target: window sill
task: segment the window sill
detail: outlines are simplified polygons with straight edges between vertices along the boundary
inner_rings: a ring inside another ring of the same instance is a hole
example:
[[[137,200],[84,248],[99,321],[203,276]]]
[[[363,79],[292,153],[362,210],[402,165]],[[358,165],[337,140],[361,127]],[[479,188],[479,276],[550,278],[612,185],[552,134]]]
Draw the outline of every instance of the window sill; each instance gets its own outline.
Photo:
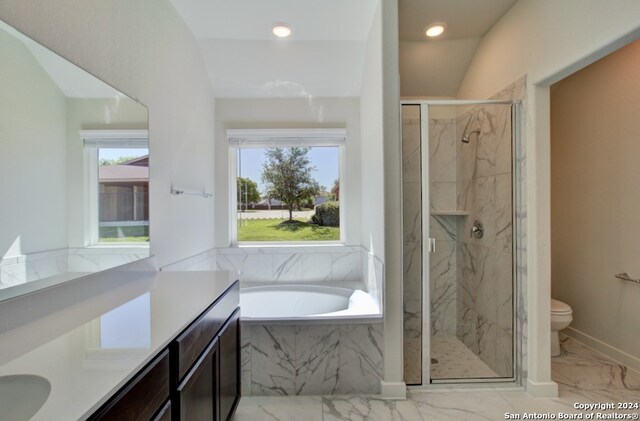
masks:
[[[340,246],[344,247],[348,246],[343,242],[337,241],[336,242],[330,241],[319,241],[317,242],[308,241],[304,242],[246,242],[234,243],[230,245],[230,247],[241,248],[285,248],[298,247],[302,248],[307,247],[333,247]]]

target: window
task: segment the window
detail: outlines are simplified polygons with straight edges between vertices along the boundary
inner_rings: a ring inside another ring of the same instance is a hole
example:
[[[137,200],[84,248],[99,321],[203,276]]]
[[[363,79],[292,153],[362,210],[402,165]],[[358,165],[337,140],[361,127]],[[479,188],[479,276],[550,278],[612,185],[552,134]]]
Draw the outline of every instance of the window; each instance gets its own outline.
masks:
[[[86,182],[88,235],[86,242],[90,245],[103,244],[107,245],[126,244],[148,244],[149,238],[149,153],[145,130],[134,130],[130,131],[82,131],[87,162]]]
[[[346,133],[345,129],[283,129],[279,130],[227,130],[230,146],[230,194],[232,243],[308,243],[313,242],[333,243],[344,242],[343,217],[345,210],[340,196],[344,196],[343,181],[344,149]]]

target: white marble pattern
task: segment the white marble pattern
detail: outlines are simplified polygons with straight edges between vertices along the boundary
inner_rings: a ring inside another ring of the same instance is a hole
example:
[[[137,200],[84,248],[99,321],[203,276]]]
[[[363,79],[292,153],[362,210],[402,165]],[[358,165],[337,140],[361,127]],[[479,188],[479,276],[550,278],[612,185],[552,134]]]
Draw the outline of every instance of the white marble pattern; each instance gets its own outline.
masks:
[[[311,326],[297,327],[295,339],[296,343],[296,350],[295,363],[296,367],[295,390],[295,395],[316,394],[332,394],[336,392],[339,373],[338,369],[340,361],[340,331],[333,326],[327,325],[317,325]]]
[[[322,399],[319,397],[299,396],[291,397],[251,397],[243,396],[235,414],[233,420],[238,421],[323,421],[322,404]]]
[[[332,258],[330,254],[302,254],[302,280],[306,282],[320,282],[332,280]]]
[[[412,298],[421,297],[422,293],[422,264],[421,255],[422,251],[420,242],[411,242],[405,241],[403,245],[403,262],[404,284],[403,293],[405,298]]]
[[[402,150],[403,158],[402,162],[403,166],[403,182],[420,182],[421,161],[420,138],[420,132],[421,128],[418,120],[415,120],[415,122],[407,124],[403,122],[403,129]]]
[[[340,254],[332,254],[332,281],[356,281],[361,280],[360,263],[361,258],[360,253],[344,253]]]
[[[412,401],[402,400],[385,400],[372,398],[354,397],[323,398],[323,417],[324,421],[340,420],[361,421],[415,421],[424,419],[420,414],[417,407]]]
[[[505,419],[504,414],[513,410],[511,406],[497,393],[492,391],[482,392],[466,392],[462,393],[456,392],[442,391],[444,392],[411,392],[411,400],[415,402],[420,413],[425,419],[441,421],[460,420],[488,420],[492,421]]]
[[[299,281],[303,279],[302,255],[298,254],[272,254],[272,267],[273,273],[270,279],[276,281]]]
[[[417,298],[405,298],[403,305],[404,309],[404,338],[411,338],[420,339],[421,337],[422,320],[421,313],[421,300],[418,295]]]
[[[429,273],[431,304],[431,332],[432,336],[448,336],[455,335],[457,314],[456,299],[456,260],[457,254],[455,242],[443,240],[437,242],[435,252],[431,254]],[[420,295],[414,295],[414,297],[420,297]]]
[[[379,393],[380,383],[383,372],[383,324],[362,324],[360,325],[346,325],[340,326],[340,359],[339,376],[337,388],[337,393],[347,394],[352,393]]]
[[[422,233],[421,194],[421,184],[414,182],[405,182],[403,185],[403,237],[405,241],[420,241]]]
[[[429,236],[437,241],[439,240],[456,241],[457,235],[458,217],[447,215],[431,215],[430,217]]]
[[[242,326],[249,332],[242,334],[241,363],[241,377],[243,394],[259,396],[276,396],[354,393],[377,393],[382,373],[382,324],[362,324],[337,326],[327,325]]]
[[[251,345],[251,395],[295,395],[295,377],[296,373],[295,360],[295,331],[289,326],[252,326]]]
[[[403,342],[403,356],[404,376],[404,380],[407,385],[422,385],[422,338],[410,338],[405,335]]]
[[[455,379],[496,377],[498,375],[459,340],[454,336],[447,337],[434,337],[431,341],[431,379]]]
[[[561,341],[562,356],[552,358],[553,380],[560,385],[581,390],[626,390],[635,392],[640,400],[640,373],[635,372],[578,342],[563,335]]]
[[[457,200],[456,191],[456,182],[430,182],[429,185],[430,188],[429,193],[429,202],[431,211],[447,211],[456,210],[456,198]],[[420,214],[421,205],[418,205],[418,214]],[[421,196],[419,195],[416,197],[421,201]]]
[[[259,253],[257,254],[247,254],[243,261],[243,264],[241,272],[241,280],[249,282],[272,281],[274,276],[273,265],[273,254]]]
[[[429,119],[429,178],[430,182],[456,182],[456,151],[455,128],[455,121],[452,119]]]
[[[5,265],[0,268],[0,288],[5,288],[22,284],[27,282],[26,267],[24,262],[9,265]]]
[[[297,397],[243,398],[233,421],[275,420],[282,421],[297,420],[408,420],[412,421],[423,420],[496,420],[505,419],[505,414],[553,414],[557,420],[560,414],[581,414],[583,419],[588,414],[609,416],[614,413],[634,415],[639,414],[639,410],[591,411],[575,408],[574,403],[640,402],[640,389],[634,386],[636,379],[640,379],[640,373],[633,372],[575,341],[564,339],[562,343],[563,356],[552,358],[552,377],[559,382],[559,398],[551,399],[532,398],[520,388],[504,389],[485,388],[473,389],[409,390],[407,400],[385,400],[370,396]]]
[[[243,396],[251,395],[251,373],[252,367],[251,354],[252,356],[251,346],[252,327],[241,323],[241,340],[240,344],[241,350],[241,355],[240,359],[241,367],[241,392]]]

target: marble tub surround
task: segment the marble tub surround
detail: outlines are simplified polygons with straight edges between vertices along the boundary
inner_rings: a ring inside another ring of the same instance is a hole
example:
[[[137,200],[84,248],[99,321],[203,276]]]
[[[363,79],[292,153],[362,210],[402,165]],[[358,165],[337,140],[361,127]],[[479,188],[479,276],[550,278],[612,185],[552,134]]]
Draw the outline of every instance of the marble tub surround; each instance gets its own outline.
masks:
[[[0,259],[0,288],[5,288],[44,278],[58,275],[69,271],[68,256],[68,249],[56,249],[42,252],[6,257]]]
[[[554,399],[533,398],[521,389],[488,388],[478,389],[443,389],[424,391],[410,389],[406,400],[384,400],[370,396],[332,396],[242,397],[234,421],[272,420],[279,421],[319,420],[366,421],[409,420],[413,421],[488,420],[505,420],[505,413],[518,414],[528,413],[551,414],[571,414],[604,413],[638,414],[640,410],[588,411],[575,408],[574,403],[591,404],[607,402],[636,402],[640,400],[639,375],[574,340],[564,338],[562,342],[563,355],[552,359],[552,377],[559,385],[559,397]]]
[[[335,325],[242,325],[242,359],[241,374],[243,395],[264,396],[338,394],[361,393],[379,393],[380,381],[382,377],[383,361],[382,356],[382,323],[371,324]]]
[[[189,271],[200,270],[220,270],[237,272],[242,284],[269,283],[279,282],[284,283],[308,283],[337,284],[341,283],[358,284],[358,289],[362,289],[371,294],[382,309],[384,266],[380,258],[362,246],[334,245],[315,245],[293,246],[283,245],[265,247],[251,246],[216,248],[163,267],[163,271],[185,270]]]
[[[0,259],[0,288],[4,288],[24,284],[29,282],[42,280],[46,278],[63,277],[67,275],[71,280],[74,273],[85,274],[104,270],[149,257],[149,248],[142,246],[138,247],[120,246],[99,246],[101,247],[65,248],[9,257]]]

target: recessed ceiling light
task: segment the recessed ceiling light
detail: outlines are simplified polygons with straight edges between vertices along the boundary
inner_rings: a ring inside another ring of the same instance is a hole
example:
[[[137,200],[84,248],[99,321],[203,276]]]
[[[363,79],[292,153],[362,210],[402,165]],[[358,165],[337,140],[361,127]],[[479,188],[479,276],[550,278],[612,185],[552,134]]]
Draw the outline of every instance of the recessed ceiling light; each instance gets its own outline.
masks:
[[[444,23],[435,23],[428,26],[425,31],[425,35],[428,37],[436,37],[440,35],[444,32],[446,28],[446,24]]]
[[[272,31],[275,36],[279,38],[286,38],[290,36],[291,36],[292,32],[291,26],[285,23],[277,23],[272,26]]]

